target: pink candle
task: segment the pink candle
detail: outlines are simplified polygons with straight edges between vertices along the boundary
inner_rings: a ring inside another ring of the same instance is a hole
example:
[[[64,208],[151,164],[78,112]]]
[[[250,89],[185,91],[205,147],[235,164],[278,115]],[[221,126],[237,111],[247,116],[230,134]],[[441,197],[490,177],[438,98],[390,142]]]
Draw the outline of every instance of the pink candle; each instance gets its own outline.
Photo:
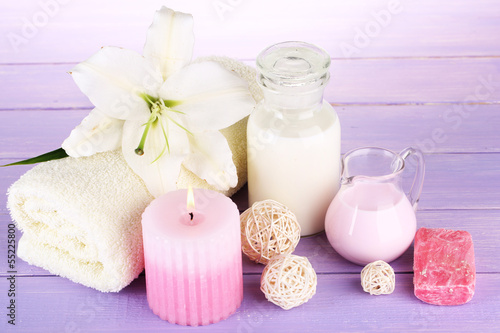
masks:
[[[195,189],[194,194],[195,207],[187,207],[187,190],[179,190],[168,193],[154,200],[142,215],[142,223],[146,274],[147,297],[150,308],[162,319],[177,324],[194,326],[211,324],[227,318],[240,306],[243,296],[241,249],[239,213],[235,204],[227,197],[214,191]]]

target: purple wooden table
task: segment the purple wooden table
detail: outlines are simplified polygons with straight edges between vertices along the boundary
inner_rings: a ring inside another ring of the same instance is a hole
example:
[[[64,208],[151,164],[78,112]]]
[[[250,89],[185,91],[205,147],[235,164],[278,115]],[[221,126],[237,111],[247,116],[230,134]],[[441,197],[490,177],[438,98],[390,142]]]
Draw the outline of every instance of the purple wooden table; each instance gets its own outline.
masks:
[[[255,55],[264,47],[283,40],[303,40],[320,45],[332,55],[332,77],[325,98],[334,105],[342,123],[342,151],[369,144],[396,150],[415,145],[426,153],[427,174],[417,215],[419,227],[438,227],[467,230],[471,233],[475,244],[477,278],[476,294],[468,304],[448,307],[427,305],[413,296],[412,247],[392,264],[396,272],[396,291],[388,296],[370,296],[361,290],[359,274],[362,267],[346,262],[331,248],[324,234],[300,240],[296,253],[308,257],[318,274],[317,294],[303,306],[286,311],[266,301],[259,289],[261,267],[244,259],[244,301],[238,311],[226,321],[200,328],[180,327],[160,320],[147,307],[144,273],[122,292],[105,294],[74,283],[17,259],[15,270],[15,327],[7,323],[10,283],[7,262],[8,225],[11,219],[5,207],[6,195],[0,195],[0,332],[172,331],[291,332],[315,331],[500,331],[500,3],[494,0],[414,1],[307,1],[308,6],[282,1],[175,1],[167,2],[174,9],[192,13],[195,17],[196,55],[223,54],[254,64]],[[87,58],[103,45],[116,45],[140,51],[153,13],[164,1],[150,1],[145,5],[130,1],[90,1],[34,0],[3,4],[0,18],[0,165],[55,149],[92,107],[67,74],[74,64]],[[0,189],[2,193],[30,167],[0,168]],[[247,207],[245,188],[233,197],[242,211]]]

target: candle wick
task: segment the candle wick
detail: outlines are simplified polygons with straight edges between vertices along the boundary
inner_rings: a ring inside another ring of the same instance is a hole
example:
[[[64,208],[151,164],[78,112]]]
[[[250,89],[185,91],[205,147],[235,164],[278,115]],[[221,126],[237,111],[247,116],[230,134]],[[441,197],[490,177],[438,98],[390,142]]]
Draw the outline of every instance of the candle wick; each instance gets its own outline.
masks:
[[[190,215],[190,219],[193,220],[194,216],[195,215],[191,212],[188,214]]]

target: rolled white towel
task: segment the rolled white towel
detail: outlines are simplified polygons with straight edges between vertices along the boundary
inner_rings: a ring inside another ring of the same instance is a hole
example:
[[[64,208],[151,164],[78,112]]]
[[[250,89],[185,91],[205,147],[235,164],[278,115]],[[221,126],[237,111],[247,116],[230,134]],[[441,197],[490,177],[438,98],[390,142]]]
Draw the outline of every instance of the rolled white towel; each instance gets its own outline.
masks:
[[[15,182],[8,191],[8,208],[17,226],[23,233],[18,246],[18,256],[29,263],[40,267],[71,280],[104,292],[118,291],[127,285],[140,274],[144,267],[140,219],[143,211],[153,198],[149,193],[141,179],[135,175],[124,161],[120,151],[114,151],[83,158],[66,158],[37,165]]]
[[[141,214],[153,198],[147,190],[143,182],[127,165],[120,150],[79,158],[66,158],[48,162],[35,166],[9,188],[7,206],[16,225],[23,233],[18,245],[18,256],[29,263],[46,269],[52,273],[68,278],[73,281],[104,292],[117,292],[129,284],[140,274],[144,267],[141,224]],[[246,164],[246,127],[247,117],[237,123],[221,131],[227,138],[238,173],[238,185],[223,194],[231,195],[244,185],[247,179]],[[214,57],[203,59],[217,61],[227,68],[237,73],[249,83],[250,90],[257,102],[261,99],[261,93],[255,81],[255,70],[229,58]],[[195,187],[214,189],[187,169],[182,168],[177,183],[178,188],[185,188],[190,184]]]

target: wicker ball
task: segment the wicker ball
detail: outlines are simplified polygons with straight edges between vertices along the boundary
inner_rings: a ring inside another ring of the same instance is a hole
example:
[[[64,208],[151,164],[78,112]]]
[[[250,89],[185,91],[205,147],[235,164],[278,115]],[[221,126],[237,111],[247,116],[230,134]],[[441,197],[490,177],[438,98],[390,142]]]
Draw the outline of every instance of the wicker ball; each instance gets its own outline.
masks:
[[[364,268],[361,272],[361,283],[364,291],[368,292],[372,295],[390,294],[394,291],[395,287],[395,275],[394,271],[390,265],[382,260],[378,260],[367,265]]]
[[[240,216],[241,225],[242,251],[253,261],[263,264],[267,264],[269,260],[279,255],[292,253],[299,241],[301,229],[295,215],[287,207],[280,203],[273,200],[263,200],[265,201],[256,202]]]
[[[289,254],[280,256],[271,260],[264,269],[261,278],[261,290],[269,301],[287,310],[300,305],[308,301],[316,293],[317,277],[315,272],[307,258]]]

